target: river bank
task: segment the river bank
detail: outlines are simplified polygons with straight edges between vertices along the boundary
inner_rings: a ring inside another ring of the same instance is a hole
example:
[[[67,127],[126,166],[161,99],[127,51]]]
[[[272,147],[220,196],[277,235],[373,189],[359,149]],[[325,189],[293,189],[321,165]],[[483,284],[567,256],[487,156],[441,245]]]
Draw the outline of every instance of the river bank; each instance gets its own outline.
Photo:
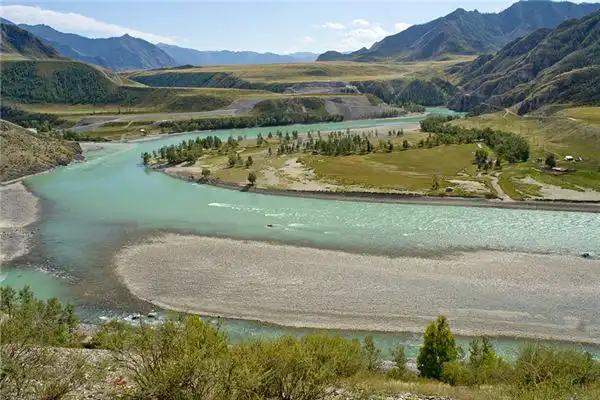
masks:
[[[549,200],[521,201],[509,201],[498,199],[455,197],[437,197],[421,195],[414,193],[391,193],[367,191],[337,191],[315,190],[299,190],[268,188],[245,185],[212,180],[202,182],[202,183],[225,189],[275,196],[312,198],[316,199],[376,203],[410,204],[448,206],[534,210],[551,211],[563,211],[600,213],[600,202],[584,202]],[[173,178],[193,182],[198,182],[194,177],[183,173],[176,169],[156,169]]]
[[[24,255],[28,253],[28,242],[32,232],[26,228],[36,221],[39,213],[39,200],[19,181],[5,186],[0,186],[0,264],[7,262]]]
[[[133,295],[163,308],[209,315],[274,323],[285,326],[354,330],[422,332],[424,326],[438,314],[446,314],[452,321],[458,335],[466,336],[482,335],[561,340],[600,344],[600,330],[598,310],[600,262],[572,256],[490,251],[468,252],[433,258],[406,256],[392,258],[261,242],[166,234],[122,249],[115,258],[116,272]]]

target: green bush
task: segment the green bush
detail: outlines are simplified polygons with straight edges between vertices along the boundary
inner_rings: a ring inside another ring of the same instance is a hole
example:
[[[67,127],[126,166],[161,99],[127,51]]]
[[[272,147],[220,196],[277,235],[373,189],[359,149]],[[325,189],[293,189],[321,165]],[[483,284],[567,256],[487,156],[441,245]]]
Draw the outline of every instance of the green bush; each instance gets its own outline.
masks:
[[[600,382],[600,363],[592,358],[591,354],[578,352],[573,350],[557,348],[535,344],[522,347],[514,367],[514,373],[512,377],[512,383],[519,387],[534,387],[542,385],[547,385],[559,388],[566,388]]]
[[[444,364],[441,378],[443,381],[452,385],[477,385],[497,383],[501,383],[508,380],[511,373],[511,367],[501,357],[497,356],[492,344],[487,338],[483,337],[482,339],[473,340],[470,344],[469,355],[467,359],[463,361],[455,361]]]

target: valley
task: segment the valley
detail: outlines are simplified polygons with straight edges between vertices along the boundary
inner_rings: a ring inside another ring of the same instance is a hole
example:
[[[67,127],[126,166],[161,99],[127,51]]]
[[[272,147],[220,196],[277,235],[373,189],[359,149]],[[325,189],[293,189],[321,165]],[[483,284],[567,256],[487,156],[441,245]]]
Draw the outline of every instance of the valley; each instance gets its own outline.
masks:
[[[311,34],[289,42],[285,53],[238,50],[205,51],[182,47],[175,25],[160,35],[110,25],[115,37],[86,37],[33,21],[2,21],[0,140],[0,334],[0,355],[18,368],[1,376],[0,398],[92,398],[354,400],[596,399],[600,387],[600,89],[600,4],[517,2],[502,12],[456,11],[426,23],[390,28],[362,19],[334,22],[313,21]],[[359,51],[329,51],[318,57],[297,47],[319,45],[327,32],[346,45],[356,34],[379,30],[381,35]],[[189,3],[177,22],[194,13],[194,31],[205,29],[195,4]],[[201,38],[205,47],[228,38],[216,32]],[[272,26],[286,15],[267,10]],[[287,34],[273,28],[267,43]],[[136,11],[141,16],[158,5],[150,3]],[[244,36],[260,35],[260,30],[244,30]],[[22,362],[23,353],[36,362]]]

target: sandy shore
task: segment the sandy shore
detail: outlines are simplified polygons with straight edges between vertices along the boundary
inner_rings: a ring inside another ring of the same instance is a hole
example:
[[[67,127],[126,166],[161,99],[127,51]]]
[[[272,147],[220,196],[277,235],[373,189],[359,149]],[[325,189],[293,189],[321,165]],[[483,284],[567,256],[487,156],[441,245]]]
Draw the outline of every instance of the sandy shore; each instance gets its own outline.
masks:
[[[123,249],[115,257],[116,271],[133,294],[164,308],[234,318],[264,321],[289,326],[362,330],[401,331],[421,332],[426,324],[437,315],[444,314],[450,318],[458,334],[465,335],[485,334],[600,343],[600,262],[571,256],[483,251],[456,254],[440,259],[409,257],[391,258],[256,242],[167,234]]]
[[[20,181],[6,186],[0,186],[0,263],[6,262],[26,254],[30,232],[25,228],[37,220],[38,212],[38,201],[36,197],[28,191]]]

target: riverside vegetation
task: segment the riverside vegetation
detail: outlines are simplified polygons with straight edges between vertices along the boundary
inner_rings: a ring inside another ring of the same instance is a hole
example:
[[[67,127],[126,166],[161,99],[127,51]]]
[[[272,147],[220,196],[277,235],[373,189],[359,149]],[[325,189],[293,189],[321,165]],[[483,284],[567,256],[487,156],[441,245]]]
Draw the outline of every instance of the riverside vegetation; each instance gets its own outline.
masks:
[[[529,144],[526,140],[510,132],[461,128],[447,124],[454,117],[430,117],[421,122],[421,132],[406,132],[402,129],[388,129],[387,133],[374,130],[322,132],[309,132],[302,136],[296,131],[277,131],[264,136],[260,135],[254,140],[230,137],[225,143],[213,136],[186,141],[141,154],[144,165],[167,167],[186,163],[174,174],[202,181],[214,179],[230,183],[244,183],[251,172],[259,185],[284,189],[307,190],[332,190],[356,190],[407,191],[424,194],[451,196],[495,197],[487,172],[501,170],[503,162],[518,163],[529,159]],[[329,184],[322,189],[316,189],[321,184]]]
[[[283,337],[276,340],[261,340],[229,345],[226,333],[219,324],[212,325],[195,316],[178,314],[157,325],[142,323],[138,326],[115,321],[102,325],[93,335],[83,333],[71,305],[64,306],[57,299],[37,300],[28,287],[16,291],[8,286],[1,289],[0,395],[8,399],[43,399],[82,398],[84,393],[100,398],[179,399],[267,399],[306,400],[326,398],[336,391],[345,390],[353,398],[389,395],[405,384],[411,391],[434,395],[450,395],[458,399],[538,399],[561,398],[595,399],[600,393],[600,363],[588,353],[533,344],[521,347],[511,363],[497,355],[490,341],[486,338],[474,339],[466,350],[457,347],[448,320],[441,315],[426,328],[417,360],[418,374],[407,370],[404,349],[400,346],[392,350],[393,366],[384,372],[381,352],[368,335],[362,343],[331,334],[310,334],[300,337]]]

